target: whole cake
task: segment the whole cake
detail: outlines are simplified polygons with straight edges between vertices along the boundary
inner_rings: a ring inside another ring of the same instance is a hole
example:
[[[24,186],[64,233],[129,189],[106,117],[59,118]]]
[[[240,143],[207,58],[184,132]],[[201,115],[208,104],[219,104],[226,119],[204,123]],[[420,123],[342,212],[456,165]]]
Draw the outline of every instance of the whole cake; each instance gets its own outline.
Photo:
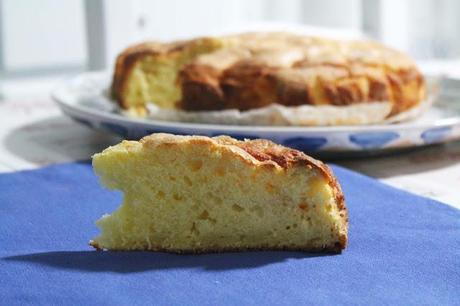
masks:
[[[395,115],[418,105],[425,97],[425,83],[413,60],[406,55],[377,43],[368,41],[343,41],[284,33],[251,33],[229,36],[203,38],[167,43],[149,42],[130,47],[118,56],[112,86],[112,95],[121,107],[137,115],[145,115],[147,103],[152,103],[163,109],[176,109],[188,111],[203,111],[237,109],[242,111],[260,108],[274,104],[289,106],[311,105],[315,106],[324,105],[344,106],[378,102],[389,103],[388,116]]]
[[[106,187],[122,191],[124,195],[122,206],[110,215],[104,215],[97,223],[103,233],[89,243],[97,249],[122,250],[142,250],[192,253],[249,250],[290,250],[339,252],[346,247],[348,222],[347,212],[340,186],[329,168],[321,162],[313,159],[301,152],[278,145],[266,140],[238,141],[229,137],[177,136],[169,134],[154,134],[137,141],[125,141],[93,156],[94,169]]]

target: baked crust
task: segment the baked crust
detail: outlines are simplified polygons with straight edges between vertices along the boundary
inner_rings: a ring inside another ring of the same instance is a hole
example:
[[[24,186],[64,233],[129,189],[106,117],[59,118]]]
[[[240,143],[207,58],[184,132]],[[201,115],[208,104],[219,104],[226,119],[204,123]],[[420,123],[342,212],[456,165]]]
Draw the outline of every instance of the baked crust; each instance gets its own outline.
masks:
[[[132,251],[142,251],[163,252],[177,254],[200,254],[217,253],[232,252],[255,251],[294,251],[314,253],[323,253],[340,254],[344,248],[339,243],[331,247],[330,246],[322,248],[308,248],[286,247],[281,247],[263,246],[247,248],[209,248],[196,248],[192,250],[188,249],[179,249],[163,248],[153,247],[142,250],[137,249]],[[95,240],[90,240],[89,245],[93,247],[98,251],[102,251],[104,250]],[[109,250],[112,251],[127,251],[125,250]]]
[[[209,145],[211,150],[223,147],[227,150],[229,150],[244,162],[250,165],[257,165],[257,167],[279,167],[283,169],[287,169],[297,167],[305,167],[316,170],[323,176],[330,187],[332,191],[340,218],[338,240],[321,248],[308,248],[288,247],[276,248],[265,246],[250,248],[227,248],[223,249],[215,248],[208,249],[208,248],[190,250],[154,248],[150,250],[171,252],[178,253],[196,253],[253,250],[284,250],[318,252],[329,252],[340,253],[342,249],[345,249],[348,241],[348,214],[343,193],[339,184],[336,178],[329,167],[320,161],[313,158],[300,151],[282,146],[274,143],[268,140],[261,139],[240,141],[228,136],[207,137],[203,136],[180,136],[169,134],[160,133],[147,136],[140,140],[142,146],[150,147],[167,146],[174,146],[184,142],[191,144],[204,144]],[[96,241],[90,241],[90,245],[98,249],[102,249]],[[123,142],[128,148],[131,142]]]
[[[346,248],[348,237],[348,212],[345,203],[345,198],[336,177],[328,166],[322,162],[311,157],[300,151],[282,146],[274,143],[268,140],[262,139],[239,141],[227,136],[213,137],[219,144],[232,145],[242,149],[259,162],[269,164],[273,163],[282,168],[287,169],[293,167],[306,167],[318,170],[325,178],[333,191],[336,205],[340,215],[342,223],[341,228],[341,232],[339,238],[339,244],[329,249],[331,251],[335,251]],[[249,160],[247,162],[253,162]]]
[[[425,98],[425,82],[412,59],[402,53],[374,42],[366,41],[343,41],[303,36],[287,33],[247,33],[233,36],[206,38],[170,43],[145,43],[129,48],[119,55],[116,63],[112,89],[113,98],[125,109],[140,107],[151,101],[129,100],[126,94],[130,85],[129,76],[135,63],[141,62],[147,57],[157,57],[172,58],[203,43],[219,45],[216,49],[192,57],[188,62],[178,68],[176,84],[169,84],[180,91],[179,101],[171,101],[180,109],[192,111],[220,110],[235,108],[241,110],[253,109],[276,103],[288,106],[305,105],[346,105],[378,101],[385,102],[390,101],[393,105],[391,115],[399,113],[417,105]]]

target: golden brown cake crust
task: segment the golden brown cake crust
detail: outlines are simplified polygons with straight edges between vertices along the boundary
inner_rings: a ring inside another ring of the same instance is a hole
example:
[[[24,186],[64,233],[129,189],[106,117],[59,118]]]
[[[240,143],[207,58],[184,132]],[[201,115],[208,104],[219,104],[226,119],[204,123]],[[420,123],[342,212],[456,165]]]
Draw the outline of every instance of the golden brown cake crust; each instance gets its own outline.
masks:
[[[241,110],[253,109],[276,103],[288,106],[303,105],[345,105],[381,101],[390,101],[393,106],[391,115],[399,113],[419,104],[425,97],[425,82],[412,59],[400,52],[370,41],[343,41],[303,36],[287,33],[247,33],[239,35],[215,38],[206,38],[170,43],[145,43],[126,49],[117,59],[112,87],[113,96],[123,108],[131,107],[125,96],[129,75],[134,63],[141,60],[146,56],[171,56],[203,39],[224,41],[225,47],[213,52],[196,56],[192,61],[180,69],[177,80],[182,98],[177,103],[178,108],[192,111],[219,110],[235,108]]]
[[[341,220],[339,236],[338,240],[335,244],[326,246],[323,248],[292,248],[288,247],[276,249],[264,246],[247,249],[232,248],[224,249],[197,249],[192,251],[176,249],[156,249],[154,250],[181,253],[193,253],[216,252],[234,251],[251,250],[285,250],[300,251],[319,252],[328,251],[337,253],[346,248],[348,237],[348,214],[343,193],[339,184],[336,178],[329,167],[320,161],[313,158],[300,151],[282,146],[274,143],[268,140],[260,139],[239,141],[228,136],[207,137],[203,136],[178,136],[170,134],[159,133],[147,136],[140,140],[141,145],[149,147],[166,146],[173,146],[185,142],[192,144],[205,144],[210,145],[210,151],[214,147],[223,146],[230,150],[243,161],[251,165],[256,165],[264,167],[279,167],[283,169],[287,169],[295,167],[305,167],[317,170],[326,180],[332,190]],[[97,249],[102,249],[94,240],[89,243]]]
[[[148,42],[137,44],[126,49],[120,54],[118,56],[115,63],[115,69],[112,82],[111,91],[111,96],[124,108],[128,110],[129,106],[124,97],[124,93],[127,91],[126,87],[129,86],[128,78],[136,62],[146,56],[170,56],[174,53],[182,51],[186,46],[191,44],[191,41],[177,41],[170,43]]]
[[[252,156],[252,157],[261,162],[271,162],[285,169],[297,166],[304,166],[313,168],[319,170],[321,174],[325,177],[333,191],[337,206],[342,222],[342,229],[346,230],[340,234],[340,238],[339,245],[335,246],[339,249],[343,249],[346,247],[348,239],[348,212],[345,203],[345,199],[339,183],[331,170],[326,164],[309,156],[302,152],[294,149],[278,145],[268,140],[261,139],[240,141],[234,139],[226,136],[217,137],[218,142],[234,145],[241,148]],[[338,251],[332,249],[330,251]]]
[[[255,251],[294,251],[314,253],[323,253],[340,254],[344,248],[340,243],[332,247],[318,248],[310,248],[288,247],[290,246],[283,247],[261,246],[257,247],[245,248],[235,248],[231,247],[227,248],[196,248],[192,250],[151,247],[140,251],[163,252],[177,254],[200,254],[217,253],[232,252]],[[100,247],[98,243],[93,240],[90,240],[89,245],[93,247],[98,251],[103,251],[104,249]],[[117,250],[110,250],[113,251],[119,251]]]

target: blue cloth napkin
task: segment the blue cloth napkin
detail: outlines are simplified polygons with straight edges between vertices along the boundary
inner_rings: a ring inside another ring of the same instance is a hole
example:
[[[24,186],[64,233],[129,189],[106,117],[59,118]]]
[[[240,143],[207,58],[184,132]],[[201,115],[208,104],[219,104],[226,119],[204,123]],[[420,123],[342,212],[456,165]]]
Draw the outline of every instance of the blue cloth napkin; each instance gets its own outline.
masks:
[[[386,304],[397,305],[460,304],[460,211],[437,202],[394,189],[369,178],[333,165],[345,193],[350,217],[349,247],[340,255],[324,255],[293,252],[260,252],[199,255],[181,255],[141,252],[96,252],[86,243],[99,232],[93,222],[104,213],[112,212],[121,201],[121,194],[100,188],[89,163],[71,163],[48,167],[39,170],[0,175],[0,305],[199,305],[335,305],[339,304],[360,305]]]

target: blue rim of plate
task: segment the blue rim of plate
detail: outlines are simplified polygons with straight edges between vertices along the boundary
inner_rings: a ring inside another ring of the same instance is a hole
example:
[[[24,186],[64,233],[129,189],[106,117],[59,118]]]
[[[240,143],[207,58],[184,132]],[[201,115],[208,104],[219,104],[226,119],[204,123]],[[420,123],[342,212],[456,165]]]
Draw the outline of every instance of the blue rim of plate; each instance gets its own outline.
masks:
[[[157,120],[127,117],[121,114],[98,110],[75,102],[77,97],[69,97],[69,86],[76,78],[64,82],[52,92],[52,96],[63,112],[78,121],[92,127],[111,131],[128,138],[138,138],[154,132],[167,132],[179,134],[198,134],[212,136],[225,134],[238,138],[267,138],[279,143],[300,149],[307,152],[322,151],[358,151],[381,150],[428,145],[460,139],[460,116],[448,117],[425,122],[408,122],[392,124],[345,126],[302,127],[288,126],[241,126],[161,121]],[[93,72],[80,75],[77,78],[94,77],[106,75],[107,73]]]

